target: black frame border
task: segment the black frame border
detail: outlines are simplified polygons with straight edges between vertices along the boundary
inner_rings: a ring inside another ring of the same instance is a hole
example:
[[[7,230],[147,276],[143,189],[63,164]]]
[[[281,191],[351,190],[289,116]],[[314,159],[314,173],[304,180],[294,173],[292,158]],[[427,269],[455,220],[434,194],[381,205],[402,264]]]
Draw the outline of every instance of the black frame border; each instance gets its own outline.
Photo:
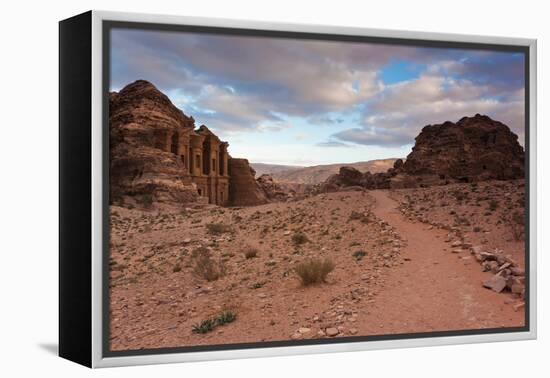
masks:
[[[102,357],[117,357],[200,352],[317,345],[326,345],[346,343],[428,338],[530,332],[530,203],[530,79],[530,46],[490,43],[445,41],[424,39],[389,37],[380,37],[322,33],[206,26],[107,20],[102,20],[102,86],[103,108],[102,121],[103,147],[103,209],[102,274]],[[180,32],[257,37],[317,40],[436,48],[481,50],[522,53],[524,57],[524,73],[525,95],[524,100],[525,130],[525,236],[525,319],[523,327],[512,327],[443,331],[364,336],[338,337],[331,339],[299,340],[287,340],[262,342],[173,347],[117,351],[110,351],[110,319],[109,261],[110,256],[109,245],[110,236],[109,215],[109,90],[110,78],[110,32],[115,29],[133,29],[155,31]],[[403,36],[408,33],[402,30]]]
[[[91,267],[92,247],[92,135],[92,64],[92,11],[84,13],[59,22],[59,308],[59,356],[86,366],[92,367],[92,271]]]

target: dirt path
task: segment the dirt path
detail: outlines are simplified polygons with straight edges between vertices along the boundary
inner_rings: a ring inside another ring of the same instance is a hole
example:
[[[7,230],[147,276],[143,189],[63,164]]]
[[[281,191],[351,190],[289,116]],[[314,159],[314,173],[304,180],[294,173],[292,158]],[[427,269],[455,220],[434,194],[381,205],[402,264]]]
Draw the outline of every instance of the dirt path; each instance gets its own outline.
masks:
[[[481,282],[491,275],[481,271],[480,267],[468,252],[452,253],[450,245],[444,241],[446,234],[444,230],[432,229],[422,223],[414,223],[404,218],[396,208],[397,203],[388,197],[388,191],[374,191],[369,193],[377,200],[373,211],[381,219],[388,222],[408,244],[401,250],[401,257],[406,260],[400,265],[391,269],[386,278],[384,288],[358,324],[362,334],[380,334],[471,329],[522,326],[524,321],[523,311],[516,312],[510,304],[512,297],[508,294],[498,294],[482,287]]]
[[[114,350],[319,338],[330,337],[329,328],[337,331],[337,336],[370,335],[523,326],[524,313],[513,309],[514,299],[511,294],[498,294],[482,287],[481,282],[492,274],[484,272],[469,252],[452,253],[450,244],[445,241],[448,232],[409,220],[396,210],[397,202],[391,199],[387,191],[357,192],[331,193],[294,202],[269,204],[239,209],[201,208],[184,212],[158,215],[120,208],[113,209],[112,225],[111,302],[111,343]],[[325,283],[304,287],[293,270],[299,262],[318,257],[328,258],[336,265]],[[194,275],[193,250],[207,245],[214,255],[223,260],[228,273],[218,280],[208,281]],[[193,326],[227,308],[237,313],[237,321],[204,334],[192,333]],[[232,225],[233,231],[214,236],[206,229],[209,224]],[[290,236],[297,230],[306,234],[309,242],[297,246]],[[246,244],[257,248],[257,256],[249,259],[242,253]],[[391,226],[375,221],[370,212]],[[355,256],[358,251],[363,253],[362,259]]]

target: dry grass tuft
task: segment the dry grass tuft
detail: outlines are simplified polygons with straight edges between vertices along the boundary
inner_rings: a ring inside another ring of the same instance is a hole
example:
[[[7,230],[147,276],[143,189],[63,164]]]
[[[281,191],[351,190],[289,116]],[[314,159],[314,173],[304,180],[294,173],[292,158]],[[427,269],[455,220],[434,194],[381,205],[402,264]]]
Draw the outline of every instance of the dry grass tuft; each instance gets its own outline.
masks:
[[[141,203],[144,208],[148,209],[152,207],[153,203],[153,198],[151,194],[146,194],[141,197]]]
[[[220,235],[227,232],[230,232],[231,230],[230,226],[220,223],[210,223],[206,225],[206,226],[208,233],[212,234],[213,235]]]
[[[328,274],[334,270],[335,264],[328,258],[323,260],[319,259],[313,259],[302,262],[298,264],[295,268],[296,272],[301,279],[302,285],[307,286],[314,284],[326,282],[326,278]]]
[[[245,258],[248,259],[254,258],[257,257],[258,253],[258,249],[248,246],[250,247],[245,248],[244,253]]]
[[[297,232],[292,235],[292,241],[296,246],[304,244],[309,241],[309,240],[305,234],[301,232]]]
[[[525,215],[522,211],[517,211],[512,213],[510,217],[509,222],[513,236],[516,241],[520,241],[525,239]]]
[[[215,261],[212,256],[210,251],[205,248],[199,248],[193,252],[193,272],[196,277],[203,279],[207,281],[214,281],[225,275],[226,271],[225,267],[221,261]]]

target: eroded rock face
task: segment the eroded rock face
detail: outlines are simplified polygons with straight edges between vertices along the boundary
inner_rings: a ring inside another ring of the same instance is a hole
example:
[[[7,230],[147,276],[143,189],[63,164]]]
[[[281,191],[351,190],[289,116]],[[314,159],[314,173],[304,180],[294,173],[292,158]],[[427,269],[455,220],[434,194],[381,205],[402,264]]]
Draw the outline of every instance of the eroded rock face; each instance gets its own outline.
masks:
[[[518,142],[518,137],[505,125],[486,116],[477,114],[473,117],[465,117],[456,123],[446,122],[442,124],[425,126],[417,137],[415,146],[404,162],[400,159],[396,160],[393,167],[382,173],[361,172],[351,167],[342,167],[339,173],[332,176],[316,188],[316,192],[330,192],[352,187],[362,187],[366,189],[377,189],[423,187],[448,184],[455,182],[474,182],[494,179],[503,180],[524,178],[524,149]]]
[[[351,186],[360,185],[363,178],[363,174],[358,170],[352,167],[345,166],[340,168],[338,175],[336,176],[340,184],[346,186]]]
[[[384,173],[378,173],[372,174],[368,172],[363,173],[352,167],[345,166],[341,168],[339,173],[331,176],[325,183],[321,184],[319,188],[321,192],[331,192],[340,190],[341,188],[360,187],[367,189],[385,189],[390,188],[390,179],[393,174],[391,169]]]
[[[394,163],[393,167],[395,171],[396,170],[400,170],[403,167],[404,163],[402,159],[397,159]]]
[[[292,190],[276,182],[271,175],[264,174],[259,177],[256,180],[268,199],[271,201],[285,201],[294,196],[295,192]]]
[[[229,158],[229,173],[230,177],[229,194],[229,200],[231,205],[236,206],[253,206],[267,203],[268,200],[263,190],[255,179],[255,171],[251,168],[247,159]]]
[[[197,190],[185,175],[186,167],[176,154],[170,153],[171,135],[180,130],[193,129],[194,123],[193,117],[188,117],[171,103],[169,99],[149,82],[139,80],[127,86],[117,93],[111,93],[109,103],[110,125],[110,203],[122,203],[127,200],[145,204],[153,202],[192,202],[197,200]]]
[[[493,120],[487,116],[477,114],[473,117],[464,117],[456,123],[446,122],[442,124],[425,126],[417,137],[412,151],[408,156],[402,168],[406,174],[418,176],[435,176],[442,180],[460,181],[467,182],[494,179],[504,180],[524,178],[524,150],[518,142],[518,137],[503,123]]]

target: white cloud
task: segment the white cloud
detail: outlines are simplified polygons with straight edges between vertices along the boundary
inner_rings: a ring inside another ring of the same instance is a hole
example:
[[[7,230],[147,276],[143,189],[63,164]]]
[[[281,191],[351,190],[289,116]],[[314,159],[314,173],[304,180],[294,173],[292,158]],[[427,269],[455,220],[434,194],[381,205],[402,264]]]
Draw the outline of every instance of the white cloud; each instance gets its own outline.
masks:
[[[399,146],[410,144],[423,126],[448,120],[455,121],[466,115],[484,113],[509,125],[523,139],[523,59],[510,59],[511,54],[481,51],[328,41],[267,38],[186,33],[118,30],[113,33],[112,88],[119,88],[137,79],[149,80],[169,95],[182,110],[223,135],[231,134],[236,138],[240,132],[285,130],[293,127],[285,120],[302,118],[311,125],[322,125],[336,129],[346,128],[322,145],[344,147],[348,142],[362,145]],[[425,68],[424,72],[416,79],[386,85],[381,81],[383,67],[394,60]],[[300,130],[291,130],[289,135],[294,135]]]
[[[488,115],[506,124],[523,140],[524,120],[523,98],[522,91],[518,91],[505,100],[489,96],[491,90],[485,85],[478,85],[468,80],[459,80],[431,74],[425,74],[416,79],[387,86],[371,105],[365,116],[361,127],[345,130],[335,134],[334,137],[340,140],[368,145],[388,145],[399,146],[413,143],[415,137],[425,125],[451,121],[455,122],[464,116],[472,116],[477,113]]]

